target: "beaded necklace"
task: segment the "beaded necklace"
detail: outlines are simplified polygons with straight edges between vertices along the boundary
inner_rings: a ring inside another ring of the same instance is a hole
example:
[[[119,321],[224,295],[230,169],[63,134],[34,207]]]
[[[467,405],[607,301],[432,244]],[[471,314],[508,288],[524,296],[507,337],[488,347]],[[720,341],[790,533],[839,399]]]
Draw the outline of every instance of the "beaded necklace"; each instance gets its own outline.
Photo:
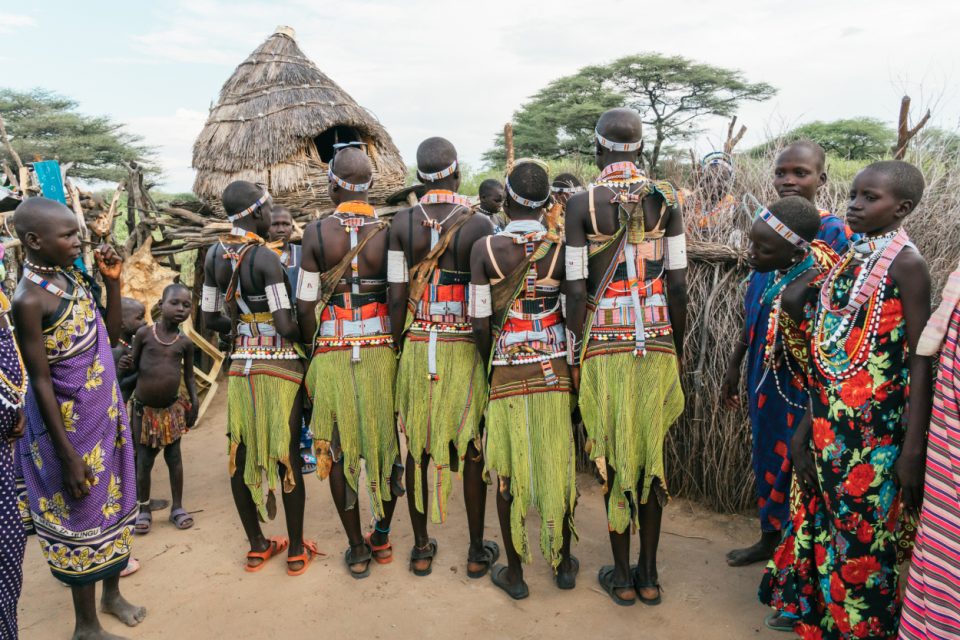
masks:
[[[158,343],[164,346],[171,346],[175,344],[179,339],[181,335],[181,331],[178,329],[172,341],[168,342],[165,342],[159,337],[157,329],[157,325],[156,323],[152,325],[152,332],[154,337]]]
[[[65,271],[58,268],[58,272],[62,274],[66,279],[74,285],[73,292],[69,293],[65,291],[55,284],[44,278],[30,269],[25,267],[23,273],[25,278],[41,287],[46,291],[60,298],[68,300],[76,300],[82,297],[85,291],[81,285]]]
[[[24,259],[24,266],[29,269],[38,274],[55,274],[61,272],[62,268],[58,266],[41,266],[36,264],[29,260]]]
[[[630,184],[646,180],[644,172],[634,163],[625,161],[613,163],[603,169],[597,179],[597,184],[613,183],[620,184]]]
[[[886,287],[886,278],[891,264],[909,242],[906,232],[901,230],[855,244],[826,276],[821,292],[819,308],[815,320],[813,339],[813,359],[820,373],[830,380],[839,381],[851,378],[868,363],[878,334],[882,312],[882,301]],[[831,294],[838,277],[850,267],[855,258],[863,261],[858,274],[848,293],[848,303],[838,309],[832,305]],[[861,314],[863,318],[862,328],[853,345],[848,345]],[[826,325],[828,317],[835,319],[835,325],[829,332]]]
[[[449,190],[430,190],[419,199],[420,205],[445,204],[451,204],[469,208],[471,204],[470,200],[466,197]]]

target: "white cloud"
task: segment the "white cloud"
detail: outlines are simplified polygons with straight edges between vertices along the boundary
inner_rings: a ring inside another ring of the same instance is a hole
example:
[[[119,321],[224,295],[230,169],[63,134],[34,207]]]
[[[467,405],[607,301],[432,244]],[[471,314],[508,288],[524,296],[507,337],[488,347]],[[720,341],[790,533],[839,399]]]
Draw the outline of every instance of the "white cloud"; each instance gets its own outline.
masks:
[[[26,15],[3,13],[0,17],[0,33],[13,33],[21,29],[28,28],[36,26],[36,22],[34,18]]]
[[[194,173],[191,167],[192,151],[193,143],[202,128],[207,116],[205,112],[184,108],[178,108],[171,114],[139,117],[127,119],[126,129],[143,137],[144,143],[158,150],[157,160],[163,171],[162,185],[164,189],[176,191],[189,191],[192,187]]]

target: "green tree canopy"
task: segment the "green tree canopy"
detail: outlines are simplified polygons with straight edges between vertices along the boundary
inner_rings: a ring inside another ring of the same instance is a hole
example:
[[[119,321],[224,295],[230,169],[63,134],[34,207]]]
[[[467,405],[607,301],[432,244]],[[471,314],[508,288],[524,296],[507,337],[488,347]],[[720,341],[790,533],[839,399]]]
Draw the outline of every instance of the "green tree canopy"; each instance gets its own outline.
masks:
[[[609,64],[587,66],[572,75],[559,78],[538,92],[514,114],[514,142],[517,155],[538,155],[544,157],[556,157],[576,153],[591,154],[594,147],[593,129],[600,114],[608,108],[627,105],[639,112],[646,127],[645,158],[651,171],[655,170],[665,141],[676,143],[691,138],[701,131],[697,121],[706,116],[731,117],[743,101],[763,101],[774,95],[776,90],[766,83],[749,83],[739,71],[700,63],[678,56],[645,53],[623,57]],[[503,162],[505,154],[502,134],[497,136],[495,147],[484,156],[487,161]]]
[[[140,137],[123,130],[123,126],[106,117],[87,116],[76,112],[77,103],[73,100],[39,88],[28,92],[19,92],[8,89],[0,89],[0,114],[4,119],[11,144],[24,162],[33,161],[36,156],[42,159],[57,159],[64,163],[74,162],[70,175],[85,180],[118,181],[128,176],[124,161],[137,160],[145,164],[148,172],[157,173],[158,169],[149,162],[154,156],[153,150],[143,145]],[[0,158],[12,165],[13,161],[5,148],[0,148]]]
[[[785,135],[766,142],[750,150],[753,155],[765,153],[771,149],[798,139],[810,139],[821,145],[827,153],[837,157],[853,160],[874,160],[889,156],[892,145],[896,142],[896,131],[880,120],[866,117],[858,117],[827,122],[815,121],[799,126]]]

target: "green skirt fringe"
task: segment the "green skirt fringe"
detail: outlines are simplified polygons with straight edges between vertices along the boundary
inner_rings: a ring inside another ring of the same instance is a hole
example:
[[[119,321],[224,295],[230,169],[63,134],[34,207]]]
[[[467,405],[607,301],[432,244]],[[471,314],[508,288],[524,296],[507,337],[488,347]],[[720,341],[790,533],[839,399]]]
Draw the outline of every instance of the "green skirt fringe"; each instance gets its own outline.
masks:
[[[666,489],[663,449],[666,435],[671,425],[681,416],[684,404],[676,356],[671,353],[649,351],[644,357],[636,357],[630,352],[599,355],[585,359],[582,366],[580,393],[580,407],[587,434],[591,459],[605,458],[607,464],[616,471],[608,508],[608,524],[611,531],[623,533],[631,523],[638,526],[635,489],[642,480],[641,504],[647,503],[654,478]]]
[[[400,426],[406,436],[408,450],[414,459],[417,471],[414,490],[417,510],[424,513],[421,465],[424,453],[433,460],[433,502],[431,518],[434,523],[443,523],[447,514],[447,505],[452,486],[450,443],[454,446],[461,461],[466,454],[468,445],[474,441],[479,451],[480,425],[487,397],[487,386],[485,368],[472,340],[462,339],[437,341],[438,380],[431,380],[428,373],[428,341],[408,339],[405,343],[398,370],[395,396]]]
[[[229,470],[231,476],[235,473],[237,448],[242,443],[246,449],[243,479],[257,507],[261,520],[265,521],[267,515],[263,487],[263,478],[266,474],[269,492],[273,493],[279,484],[278,463],[284,467],[282,482],[284,492],[292,492],[296,483],[290,459],[290,414],[300,388],[300,384],[274,376],[266,375],[228,376],[228,425],[230,444]]]
[[[577,497],[574,441],[571,417],[572,395],[562,392],[542,392],[491,400],[488,407],[486,426],[487,435],[485,457],[487,470],[510,480],[511,508],[511,529],[514,547],[524,562],[531,562],[531,555],[525,524],[526,515],[532,502],[541,517],[540,546],[542,553],[555,570],[560,563],[563,540],[562,530],[565,518],[572,533],[576,537],[573,516]]]
[[[314,404],[310,427],[315,441],[333,441],[336,429],[344,462],[344,472],[352,490],[358,494],[361,467],[360,460],[364,461],[368,493],[374,518],[383,519],[383,502],[392,499],[390,477],[394,463],[398,461],[399,452],[394,411],[393,387],[396,369],[396,355],[390,345],[362,347],[360,362],[352,362],[352,349],[346,349],[317,354],[313,357],[306,378],[306,389]]]

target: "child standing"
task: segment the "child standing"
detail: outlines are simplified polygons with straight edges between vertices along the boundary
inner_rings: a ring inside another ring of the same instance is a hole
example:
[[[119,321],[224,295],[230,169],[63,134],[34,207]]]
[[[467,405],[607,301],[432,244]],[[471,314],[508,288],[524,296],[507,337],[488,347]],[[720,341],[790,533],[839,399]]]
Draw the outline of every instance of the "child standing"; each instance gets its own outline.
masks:
[[[170,520],[180,529],[190,529],[194,523],[193,518],[182,508],[183,470],[179,439],[195,424],[198,405],[193,366],[194,344],[180,330],[180,325],[189,318],[192,306],[191,291],[184,285],[177,283],[165,287],[160,303],[161,323],[141,327],[136,335],[133,346],[133,370],[138,374],[136,388],[132,400],[133,410],[132,429],[137,450],[137,491],[140,510],[136,523],[135,533],[145,534],[150,531],[152,520],[150,500],[151,473],[156,456],[162,447],[170,478],[172,498]]]
[[[113,348],[114,362],[117,367],[119,384],[124,402],[128,402],[136,384],[136,372],[132,370],[133,342],[136,334],[145,324],[145,306],[135,299],[128,297],[122,297],[121,302],[122,313],[121,318],[121,337]]]
[[[766,337],[771,308],[764,296],[771,274],[754,272],[751,276],[745,297],[745,325],[741,341],[732,355],[720,394],[729,408],[740,403],[740,366],[746,356],[747,405],[752,429],[752,462],[757,488],[761,535],[757,543],[745,548],[732,550],[726,555],[729,566],[741,566],[769,560],[781,538],[782,530],[789,516],[789,493],[791,481],[791,466],[789,456],[790,439],[805,410],[805,391],[790,384],[789,375],[785,369],[765,373],[764,360],[768,347]],[[775,160],[773,185],[779,197],[799,196],[815,204],[817,192],[826,182],[824,150],[814,142],[801,140],[786,147]],[[828,212],[820,210],[820,226],[816,239],[822,241],[840,255],[847,249],[850,234],[843,221]]]
[[[895,638],[899,621],[898,556],[900,510],[914,512],[919,508],[923,481],[925,434],[931,413],[931,369],[929,359],[915,351],[930,314],[930,280],[926,263],[900,226],[923,195],[924,183],[920,170],[900,160],[872,163],[856,175],[851,188],[847,220],[853,230],[864,235],[824,278],[813,320],[811,352],[811,410],[799,426],[791,444],[794,466],[808,509],[809,535],[797,535],[793,551],[797,572],[801,622],[794,628],[800,636],[830,639]]]

